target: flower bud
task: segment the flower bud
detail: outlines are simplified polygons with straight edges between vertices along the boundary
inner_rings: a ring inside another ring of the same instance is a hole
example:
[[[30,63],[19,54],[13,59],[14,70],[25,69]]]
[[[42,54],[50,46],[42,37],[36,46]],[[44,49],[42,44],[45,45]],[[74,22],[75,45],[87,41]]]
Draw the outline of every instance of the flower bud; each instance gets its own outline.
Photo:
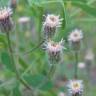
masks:
[[[12,15],[12,10],[9,8],[8,8],[4,7],[6,8],[1,8],[0,11],[0,30],[3,32],[7,32],[12,31],[13,24],[12,20],[10,16]]]

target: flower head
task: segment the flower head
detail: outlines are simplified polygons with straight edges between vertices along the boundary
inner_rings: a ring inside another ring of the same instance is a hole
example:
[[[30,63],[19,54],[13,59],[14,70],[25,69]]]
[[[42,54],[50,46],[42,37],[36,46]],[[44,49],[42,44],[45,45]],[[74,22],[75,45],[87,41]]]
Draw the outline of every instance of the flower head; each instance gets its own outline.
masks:
[[[59,27],[61,24],[62,19],[60,19],[60,16],[57,16],[52,14],[48,14],[44,23],[44,26],[48,26],[52,28],[55,27]]]
[[[63,92],[61,92],[57,95],[60,96],[65,96],[65,93]]]
[[[60,16],[57,16],[52,14],[48,14],[46,17],[44,24],[43,22],[43,27],[45,34],[45,36],[48,40],[48,38],[52,38],[54,35],[56,31],[57,27],[60,27],[62,19],[60,19]]]
[[[0,21],[3,20],[4,20],[10,16],[11,14],[12,16],[12,10],[9,8],[8,8],[4,7],[6,8],[1,8],[0,11]]]
[[[4,7],[6,8],[1,8],[0,11],[0,30],[3,32],[7,32],[11,31],[13,24],[10,17],[12,14],[12,10],[9,8]]]
[[[90,60],[91,62],[94,58],[94,55],[92,51],[93,50],[88,49],[90,50],[87,50],[85,57],[85,60]]]
[[[64,40],[61,40],[61,41],[57,43],[57,42],[52,41],[48,41],[48,42],[44,44],[46,50],[49,55],[50,60],[54,60],[59,61],[61,56],[62,50],[64,49],[63,42],[64,44]]]
[[[19,23],[29,23],[30,22],[30,18],[28,17],[20,17],[18,20]]]
[[[80,94],[78,95],[82,94],[83,90],[83,83],[82,85],[83,81],[81,80],[70,80],[68,84],[69,92],[71,94]]]
[[[78,68],[83,69],[87,66],[86,65],[84,62],[79,62],[78,64]]]
[[[68,38],[69,41],[74,42],[78,42],[83,38],[83,34],[81,30],[75,29],[76,30],[72,31]]]
[[[64,49],[63,45],[64,41],[65,40],[62,40],[58,43],[50,40],[49,42],[45,43],[46,50],[49,52],[54,52],[54,53],[62,51],[62,49]]]

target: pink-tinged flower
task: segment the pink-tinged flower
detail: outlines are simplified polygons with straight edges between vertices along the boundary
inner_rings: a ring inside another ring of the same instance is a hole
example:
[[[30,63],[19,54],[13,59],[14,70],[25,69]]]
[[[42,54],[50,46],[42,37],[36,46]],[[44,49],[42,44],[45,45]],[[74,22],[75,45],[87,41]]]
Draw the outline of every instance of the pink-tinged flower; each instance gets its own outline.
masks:
[[[83,81],[81,80],[70,80],[68,84],[68,89],[70,94],[72,94],[72,96],[76,95],[77,96],[76,94],[78,94],[78,96],[82,94],[83,92]]]
[[[48,14],[46,17],[46,19],[43,25],[46,26],[53,28],[55,27],[59,27],[61,24],[62,19],[60,19],[60,16],[57,16],[52,14]]]
[[[5,8],[7,7],[3,8],[0,8],[0,20],[3,20],[7,18],[12,15],[12,10],[9,8]]]
[[[12,15],[12,10],[9,8],[5,8],[7,7],[4,8],[0,8],[0,30],[3,32],[7,32],[11,31],[11,30],[13,26],[13,24],[10,16]]]
[[[62,23],[60,22],[64,19],[60,19],[60,16],[58,16],[51,14],[47,14],[49,15],[45,16],[46,18],[43,24],[43,28],[45,33],[45,36],[48,40],[48,38],[52,38],[54,35],[58,26],[59,28]]]
[[[77,29],[73,30],[70,34],[68,38],[69,41],[74,42],[79,42],[82,38],[83,40],[83,34],[81,30]]]
[[[61,40],[61,41],[57,43],[57,42],[52,41],[48,41],[48,42],[44,44],[47,54],[48,52],[49,58],[50,60],[55,61],[53,60],[58,61],[60,60],[63,49],[65,49],[64,45],[63,47],[64,41],[65,40]]]

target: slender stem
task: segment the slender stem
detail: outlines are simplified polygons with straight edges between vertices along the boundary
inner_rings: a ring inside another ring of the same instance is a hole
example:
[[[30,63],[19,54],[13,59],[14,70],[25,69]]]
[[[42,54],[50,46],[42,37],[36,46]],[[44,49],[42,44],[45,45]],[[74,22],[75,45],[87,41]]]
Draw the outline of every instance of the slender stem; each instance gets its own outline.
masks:
[[[78,78],[78,52],[76,50],[75,55],[75,67],[74,74],[74,78]]]
[[[56,65],[54,64],[53,63],[47,76],[50,80],[52,77],[53,77],[56,69]]]
[[[44,42],[45,41],[41,41],[37,46],[30,50],[24,53],[23,55],[27,55],[31,53],[32,52],[33,52],[41,46]]]
[[[9,32],[6,32],[8,42],[8,46],[11,60],[11,64],[12,64],[17,77],[17,78],[27,89],[32,90],[34,90],[22,79],[19,75],[19,73],[17,69],[15,64],[14,57],[11,45],[10,36]]]

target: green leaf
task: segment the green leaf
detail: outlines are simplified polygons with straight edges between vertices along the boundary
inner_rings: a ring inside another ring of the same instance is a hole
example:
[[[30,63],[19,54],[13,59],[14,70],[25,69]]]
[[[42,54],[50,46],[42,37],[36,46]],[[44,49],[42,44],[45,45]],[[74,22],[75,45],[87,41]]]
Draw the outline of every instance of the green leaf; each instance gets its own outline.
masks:
[[[12,71],[14,71],[14,69],[12,65],[11,60],[8,53],[6,52],[2,52],[1,57],[1,61],[6,67],[7,68]]]
[[[28,67],[28,63],[27,65],[25,61],[22,57],[19,57],[19,62],[21,66],[25,69]]]
[[[28,0],[30,6],[35,5],[40,6],[43,1],[46,2],[46,0]]]
[[[40,83],[44,80],[44,76],[42,75],[30,75],[26,74],[28,75],[24,76],[24,78],[31,86],[36,87],[40,84],[42,84]]]
[[[49,81],[45,83],[44,83],[46,79],[45,80],[45,76],[44,76],[40,74],[41,75],[28,75],[24,76],[25,81],[29,83],[28,84],[35,88],[38,88],[45,91],[46,90],[47,91],[53,88],[53,83],[50,81]]]
[[[13,96],[21,96],[20,89],[19,90],[19,85],[18,82],[13,90]]]
[[[0,48],[6,48],[7,44],[6,43],[6,37],[5,36],[0,34]]]
[[[87,13],[91,15],[96,17],[96,8],[93,7],[81,2],[77,1],[71,3],[73,4],[73,5],[80,8]]]
[[[47,82],[43,85],[42,86],[40,89],[46,91],[51,90],[53,87],[53,83],[50,81]],[[44,80],[44,82],[45,82],[45,81]]]

